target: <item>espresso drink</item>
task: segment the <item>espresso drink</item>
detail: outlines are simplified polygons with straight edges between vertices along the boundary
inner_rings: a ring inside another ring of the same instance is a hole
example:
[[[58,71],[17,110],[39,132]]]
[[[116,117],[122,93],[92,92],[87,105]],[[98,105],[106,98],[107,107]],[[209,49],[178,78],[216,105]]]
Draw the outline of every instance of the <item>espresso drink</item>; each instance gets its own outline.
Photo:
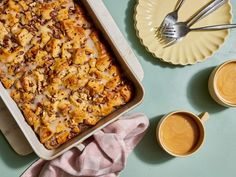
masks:
[[[200,131],[198,126],[193,117],[192,117],[186,113],[176,113],[166,118],[160,128],[160,138],[163,145],[164,145],[166,149],[172,153],[179,155],[187,155],[194,151],[194,149],[197,145],[199,139]]]
[[[216,84],[217,90],[221,97],[227,102],[231,104],[236,105],[236,62],[232,62],[223,66],[218,72],[216,78]]]

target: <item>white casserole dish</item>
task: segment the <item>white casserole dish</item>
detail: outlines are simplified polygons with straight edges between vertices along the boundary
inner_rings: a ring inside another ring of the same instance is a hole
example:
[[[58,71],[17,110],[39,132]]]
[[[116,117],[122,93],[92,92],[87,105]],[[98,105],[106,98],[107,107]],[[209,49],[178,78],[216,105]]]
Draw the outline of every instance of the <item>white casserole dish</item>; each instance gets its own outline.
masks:
[[[72,148],[79,145],[79,144],[99,130],[116,120],[123,114],[127,112],[139,104],[140,104],[144,96],[144,90],[139,80],[130,67],[124,59],[123,51],[120,50],[114,42],[111,31],[109,26],[105,26],[101,19],[96,16],[96,13],[99,13],[98,3],[103,3],[99,0],[97,1],[91,0],[80,0],[85,6],[88,12],[94,23],[97,27],[102,33],[107,42],[110,46],[117,60],[121,66],[126,75],[134,85],[135,91],[133,99],[127,104],[103,119],[95,126],[76,137],[66,143],[60,147],[54,150],[49,150],[45,148],[43,144],[41,144],[38,138],[31,127],[27,123],[23,115],[18,107],[2,84],[0,82],[0,95],[2,99],[6,105],[25,136],[35,153],[41,158],[46,160],[50,160],[57,157]]]

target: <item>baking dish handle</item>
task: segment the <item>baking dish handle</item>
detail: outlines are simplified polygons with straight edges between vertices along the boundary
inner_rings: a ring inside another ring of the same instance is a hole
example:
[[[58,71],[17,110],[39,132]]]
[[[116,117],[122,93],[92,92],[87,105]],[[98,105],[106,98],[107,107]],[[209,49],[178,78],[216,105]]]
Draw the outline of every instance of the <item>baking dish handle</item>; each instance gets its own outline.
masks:
[[[83,143],[79,143],[76,147],[82,152],[85,148],[86,147]]]

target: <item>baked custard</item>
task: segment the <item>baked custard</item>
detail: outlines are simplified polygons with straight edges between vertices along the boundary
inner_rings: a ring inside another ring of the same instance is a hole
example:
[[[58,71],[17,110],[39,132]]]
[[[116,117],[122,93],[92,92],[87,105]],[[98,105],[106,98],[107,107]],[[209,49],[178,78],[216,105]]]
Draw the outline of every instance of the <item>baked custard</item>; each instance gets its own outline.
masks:
[[[160,139],[163,144],[167,150],[175,154],[181,155],[185,155],[190,153],[193,151],[197,144],[199,140],[200,131],[198,126],[194,119],[190,115],[183,113],[176,113],[169,116],[169,117],[164,120],[160,128]]]
[[[236,105],[236,61],[234,62],[232,62],[228,63],[221,68],[217,73],[216,78],[216,88],[219,94],[226,102],[231,104]]]
[[[0,79],[2,83],[23,113],[26,120],[36,133],[43,145],[49,149],[54,149],[58,147],[95,124],[101,119],[114,111],[123,105],[129,102],[132,97],[132,85],[130,81],[122,75],[119,67],[104,41],[99,35],[98,31],[89,20],[86,11],[84,11],[81,3],[76,3],[72,0],[47,0],[41,1],[37,0],[2,0],[0,3]]]

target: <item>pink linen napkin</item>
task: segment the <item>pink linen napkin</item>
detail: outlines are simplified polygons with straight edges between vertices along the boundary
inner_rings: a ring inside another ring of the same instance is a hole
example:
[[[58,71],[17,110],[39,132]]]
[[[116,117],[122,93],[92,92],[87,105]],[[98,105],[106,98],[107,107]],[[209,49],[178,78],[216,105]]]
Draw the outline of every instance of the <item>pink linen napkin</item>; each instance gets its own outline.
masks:
[[[131,114],[129,115],[125,115],[115,122],[109,125],[102,130],[95,134],[91,140],[86,146],[82,153],[78,148],[74,148],[61,156],[51,161],[45,161],[40,159],[36,162],[28,169],[24,173],[21,177],[87,177],[116,177],[124,168],[127,158],[130,153],[143,137],[147,128],[149,124],[148,118],[143,114]]]

